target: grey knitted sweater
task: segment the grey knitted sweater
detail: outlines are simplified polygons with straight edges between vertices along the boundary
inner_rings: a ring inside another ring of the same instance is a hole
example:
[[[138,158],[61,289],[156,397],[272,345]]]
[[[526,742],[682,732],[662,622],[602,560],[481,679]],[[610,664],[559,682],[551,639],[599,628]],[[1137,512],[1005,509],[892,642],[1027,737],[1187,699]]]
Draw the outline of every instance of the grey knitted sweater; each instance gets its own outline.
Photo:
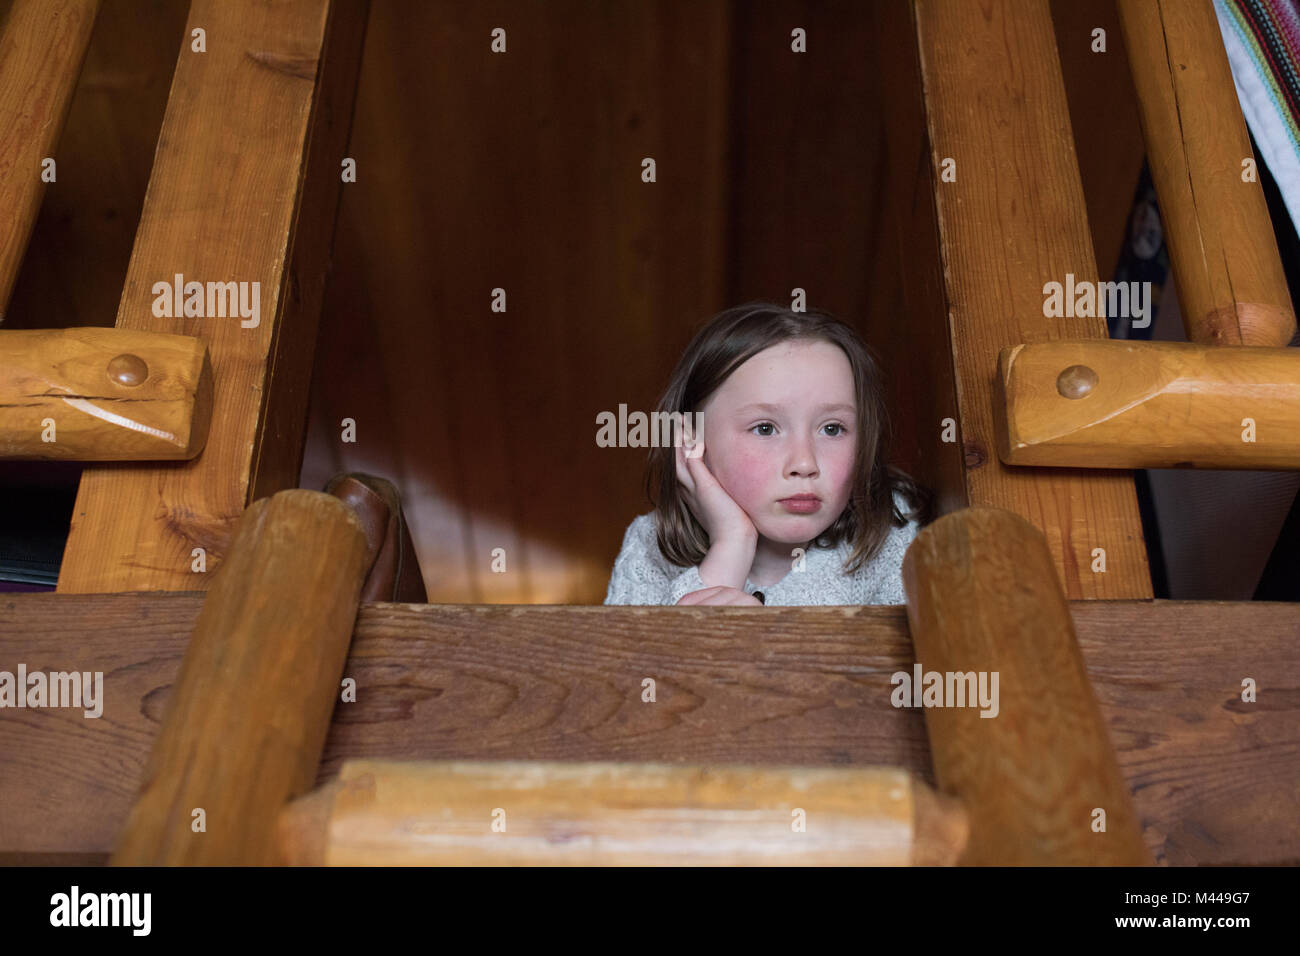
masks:
[[[847,541],[832,549],[810,546],[800,567],[793,568],[776,585],[760,586],[746,580],[745,592],[762,591],[767,606],[846,605],[900,605],[906,603],[901,577],[902,558],[920,528],[914,519],[903,528],[893,527],[879,554],[854,574],[845,574],[842,567],[852,548]],[[657,546],[654,511],[636,517],[628,528],[612,572],[605,605],[674,605],[686,594],[707,587],[700,576],[698,566],[684,568],[668,563]],[[895,500],[905,514],[906,503],[896,493]]]

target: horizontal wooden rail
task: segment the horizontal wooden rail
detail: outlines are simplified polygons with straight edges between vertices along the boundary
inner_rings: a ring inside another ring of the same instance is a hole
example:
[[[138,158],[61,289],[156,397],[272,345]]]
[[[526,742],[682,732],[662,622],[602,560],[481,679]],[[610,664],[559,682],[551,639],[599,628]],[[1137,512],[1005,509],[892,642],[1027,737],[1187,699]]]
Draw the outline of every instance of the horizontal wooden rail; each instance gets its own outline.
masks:
[[[315,786],[330,782],[348,759],[628,761],[705,764],[900,767],[934,783],[923,713],[891,705],[892,675],[911,671],[916,660],[904,607],[720,608],[365,604],[360,610],[344,677],[355,681],[355,701],[337,702]],[[1295,652],[1296,610],[1292,603],[1081,600],[1069,606],[1090,681],[1157,861],[1175,864],[1300,862],[1300,796],[1294,787],[1300,772],[1300,662]],[[0,854],[107,854],[128,813],[203,605],[203,593],[0,594],[0,670],[74,670],[103,673],[102,718],[94,719],[72,707],[0,711]],[[1258,703],[1241,699],[1247,678],[1259,684]]]
[[[110,328],[75,328],[71,329],[0,331],[0,458],[107,461],[186,460],[198,457],[206,444],[213,400],[213,375],[205,342],[188,336]]]
[[[1216,348],[1184,343],[1086,340],[1019,345],[1001,350],[994,403],[1000,457],[1006,464],[1107,468],[1300,469],[1300,349],[1254,347]]]
[[[281,861],[303,865],[953,865],[968,836],[965,808],[904,771],[886,768],[833,768],[549,762],[409,762],[348,760],[336,780],[289,805],[280,817]]]
[[[1147,151],[1169,248],[1188,342],[1207,345],[1287,346],[1296,332],[1296,319],[1258,171],[1249,168],[1254,159],[1212,0],[1118,0],[1118,11],[1136,91]]]
[[[71,104],[92,32],[100,0],[14,0],[0,28],[0,133],[0,323],[4,316],[48,182],[57,182],[57,158],[54,154]],[[46,166],[46,160],[55,160],[55,166]]]

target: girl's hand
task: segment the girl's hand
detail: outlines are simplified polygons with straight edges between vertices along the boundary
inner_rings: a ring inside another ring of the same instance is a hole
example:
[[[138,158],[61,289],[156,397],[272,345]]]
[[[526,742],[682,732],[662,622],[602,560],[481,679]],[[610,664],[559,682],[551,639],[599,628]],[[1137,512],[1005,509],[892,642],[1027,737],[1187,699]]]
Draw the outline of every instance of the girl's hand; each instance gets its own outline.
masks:
[[[690,446],[691,456],[687,455],[687,448],[680,444],[675,448],[677,477],[683,488],[683,495],[691,511],[709,535],[711,545],[724,541],[757,541],[757,531],[748,515],[731,497],[713,475],[704,461],[704,445],[702,440],[688,435],[685,441]]]
[[[745,605],[762,606],[762,602],[746,592],[731,587],[719,586],[691,592],[685,595],[676,603],[680,606],[685,605]]]

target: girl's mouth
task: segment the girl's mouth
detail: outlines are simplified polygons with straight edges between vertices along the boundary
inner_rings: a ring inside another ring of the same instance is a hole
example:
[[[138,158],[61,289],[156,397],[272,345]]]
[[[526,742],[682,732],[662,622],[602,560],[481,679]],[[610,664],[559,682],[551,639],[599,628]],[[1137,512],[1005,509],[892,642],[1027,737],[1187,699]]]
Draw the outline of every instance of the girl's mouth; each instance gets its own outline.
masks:
[[[820,510],[822,501],[815,497],[793,497],[779,500],[779,503],[789,512],[799,514],[811,514]]]

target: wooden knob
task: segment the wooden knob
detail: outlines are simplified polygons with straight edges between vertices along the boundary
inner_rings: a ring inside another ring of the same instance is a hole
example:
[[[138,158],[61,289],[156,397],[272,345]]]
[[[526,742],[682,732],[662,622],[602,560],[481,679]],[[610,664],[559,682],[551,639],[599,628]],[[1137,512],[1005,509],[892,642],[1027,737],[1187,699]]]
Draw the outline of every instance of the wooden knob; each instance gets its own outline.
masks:
[[[1076,399],[1081,398],[1089,394],[1098,381],[1097,372],[1085,365],[1073,365],[1061,372],[1057,380],[1057,388],[1060,395],[1070,399]]]
[[[142,384],[148,377],[149,372],[148,367],[144,360],[133,354],[126,353],[117,355],[109,363],[107,369],[110,379],[124,386],[133,387]]]

